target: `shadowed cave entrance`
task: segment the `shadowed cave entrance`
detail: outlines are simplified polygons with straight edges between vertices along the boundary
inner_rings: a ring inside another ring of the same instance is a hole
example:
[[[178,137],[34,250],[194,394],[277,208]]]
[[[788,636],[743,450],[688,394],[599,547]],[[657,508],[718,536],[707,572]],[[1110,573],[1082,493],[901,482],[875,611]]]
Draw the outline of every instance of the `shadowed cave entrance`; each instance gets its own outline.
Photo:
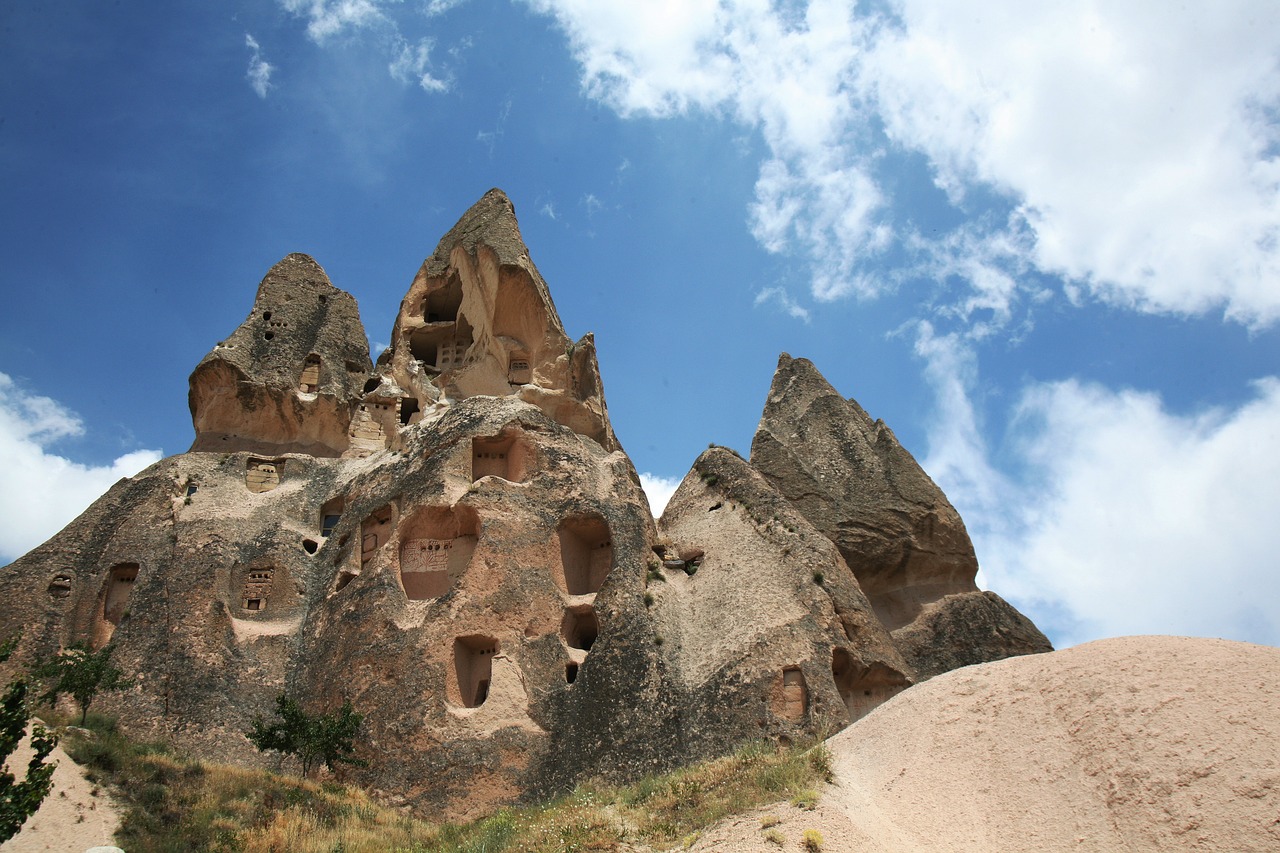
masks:
[[[852,722],[857,721],[909,685],[907,679],[900,673],[880,663],[873,663],[869,666],[861,665],[847,649],[833,649],[832,673],[835,684]]]
[[[492,661],[498,650],[498,641],[494,638],[481,635],[470,635],[456,638],[454,642],[454,671],[449,686],[450,700],[463,707],[472,708],[481,706],[488,698],[492,674]]]

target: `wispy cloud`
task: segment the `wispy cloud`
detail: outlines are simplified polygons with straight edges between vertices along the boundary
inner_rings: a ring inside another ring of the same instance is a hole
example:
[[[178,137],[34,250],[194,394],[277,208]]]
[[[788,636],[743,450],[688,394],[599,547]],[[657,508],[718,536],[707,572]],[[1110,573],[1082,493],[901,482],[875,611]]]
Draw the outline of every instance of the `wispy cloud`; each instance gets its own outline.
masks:
[[[431,65],[430,54],[435,42],[428,38],[421,39],[414,45],[402,39],[397,39],[400,49],[388,67],[393,78],[406,83],[416,82],[425,91],[435,93],[448,91],[449,85],[446,81],[434,76],[430,71]]]
[[[108,465],[98,466],[79,464],[51,451],[50,447],[57,441],[84,435],[85,426],[78,416],[52,399],[24,391],[7,375],[0,373],[0,458],[3,462],[3,486],[0,490],[0,561],[12,560],[45,541],[73,519],[120,478],[131,476],[162,457],[158,450],[138,450],[121,456]]]
[[[278,0],[285,10],[306,19],[308,36],[320,45],[335,37],[347,34],[353,31],[392,24],[383,10],[386,0]]]
[[[258,96],[265,99],[271,86],[270,80],[272,72],[276,69],[263,57],[259,44],[252,35],[246,33],[245,44],[252,51],[246,76],[251,86]]]
[[[490,157],[493,156],[497,144],[505,134],[505,127],[513,105],[512,101],[509,97],[503,103],[499,110],[493,129],[488,131],[478,131],[476,139],[487,148]]]
[[[768,287],[761,290],[754,299],[754,305],[758,307],[770,304],[774,304],[783,310],[791,317],[808,323],[811,319],[810,312],[805,308],[797,303],[783,287]]]

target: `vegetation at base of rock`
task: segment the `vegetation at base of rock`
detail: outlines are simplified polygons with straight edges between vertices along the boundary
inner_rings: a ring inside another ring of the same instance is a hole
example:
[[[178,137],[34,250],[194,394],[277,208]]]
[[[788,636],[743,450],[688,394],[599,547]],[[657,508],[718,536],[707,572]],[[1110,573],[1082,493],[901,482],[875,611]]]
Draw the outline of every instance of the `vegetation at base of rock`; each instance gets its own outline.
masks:
[[[124,676],[123,672],[111,664],[111,657],[115,646],[108,645],[94,653],[84,642],[73,644],[32,668],[33,676],[48,683],[48,688],[39,700],[52,705],[64,694],[70,695],[81,708],[81,725],[85,723],[90,705],[99,693],[129,688],[131,684]]]
[[[470,824],[432,824],[377,804],[358,788],[196,761],[157,745],[133,743],[118,732],[113,720],[94,714],[87,717],[88,730],[71,729],[64,743],[93,782],[110,786],[127,807],[116,842],[131,853],[166,853],[185,850],[312,853],[378,851],[413,853],[496,853],[639,849],[665,850],[730,815],[773,802],[786,801],[828,776],[830,758],[824,745],[778,749],[770,744],[751,744],[726,757],[644,779],[632,786],[581,785],[570,795],[546,804],[502,810]]]
[[[803,849],[812,853],[820,853],[823,847],[824,842],[824,838],[818,830],[804,830],[802,838],[802,845]]]
[[[27,700],[27,681],[19,676],[9,683],[0,700],[0,843],[13,837],[25,822],[38,808],[50,789],[55,764],[45,762],[58,740],[41,725],[32,725],[32,744],[34,752],[28,763],[22,781],[18,781],[15,773],[4,768],[19,744],[27,728],[31,715]],[[17,644],[19,637],[15,636],[0,644],[0,663],[7,661]]]
[[[366,762],[354,757],[354,742],[364,717],[356,712],[348,699],[335,714],[307,714],[296,701],[280,694],[276,701],[276,720],[268,723],[260,716],[256,717],[247,738],[261,751],[278,751],[295,757],[301,762],[304,779],[321,763],[331,771],[337,763],[363,766]]]

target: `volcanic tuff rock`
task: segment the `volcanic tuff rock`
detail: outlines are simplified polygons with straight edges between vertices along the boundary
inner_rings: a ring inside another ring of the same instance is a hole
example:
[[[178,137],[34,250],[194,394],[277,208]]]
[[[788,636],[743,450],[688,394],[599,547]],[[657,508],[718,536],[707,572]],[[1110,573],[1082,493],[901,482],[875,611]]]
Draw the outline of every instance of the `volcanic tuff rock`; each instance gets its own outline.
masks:
[[[469,210],[417,272],[395,320],[389,349],[372,365],[355,303],[306,255],[288,255],[262,280],[252,313],[191,375],[194,447],[118,484],[55,537],[0,572],[0,632],[24,631],[20,655],[30,660],[76,640],[117,645],[116,659],[135,681],[130,691],[101,700],[134,735],[168,739],[205,756],[262,764],[243,733],[282,691],[321,711],[349,698],[367,717],[359,752],[369,765],[339,772],[421,812],[467,817],[512,800],[551,794],[590,774],[621,781],[716,753],[751,737],[793,738],[844,726],[908,685],[952,666],[1049,648],[1035,627],[993,595],[973,588],[974,556],[959,516],[887,430],[838,397],[808,363],[783,357],[749,463],[723,447],[704,452],[655,524],[635,471],[609,424],[592,337],[571,342],[520,237],[511,202],[495,189]]]

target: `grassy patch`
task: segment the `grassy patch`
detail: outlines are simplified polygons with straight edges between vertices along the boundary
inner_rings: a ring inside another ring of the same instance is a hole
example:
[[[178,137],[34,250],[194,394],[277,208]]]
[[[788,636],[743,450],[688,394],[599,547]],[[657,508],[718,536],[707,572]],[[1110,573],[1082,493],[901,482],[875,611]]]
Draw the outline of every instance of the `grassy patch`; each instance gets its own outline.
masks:
[[[585,783],[568,796],[540,806],[505,809],[470,824],[429,824],[378,805],[359,789],[190,760],[159,746],[134,743],[121,736],[110,719],[90,716],[88,737],[70,732],[63,743],[97,783],[109,784],[128,807],[116,842],[132,853],[202,850],[215,851],[317,853],[373,851],[464,853],[607,851],[643,844],[662,851],[680,846],[722,818],[763,804],[814,797],[813,785],[828,774],[829,757],[824,747],[779,749],[765,744],[748,745],[729,756],[663,775],[654,775],[625,788]]]

